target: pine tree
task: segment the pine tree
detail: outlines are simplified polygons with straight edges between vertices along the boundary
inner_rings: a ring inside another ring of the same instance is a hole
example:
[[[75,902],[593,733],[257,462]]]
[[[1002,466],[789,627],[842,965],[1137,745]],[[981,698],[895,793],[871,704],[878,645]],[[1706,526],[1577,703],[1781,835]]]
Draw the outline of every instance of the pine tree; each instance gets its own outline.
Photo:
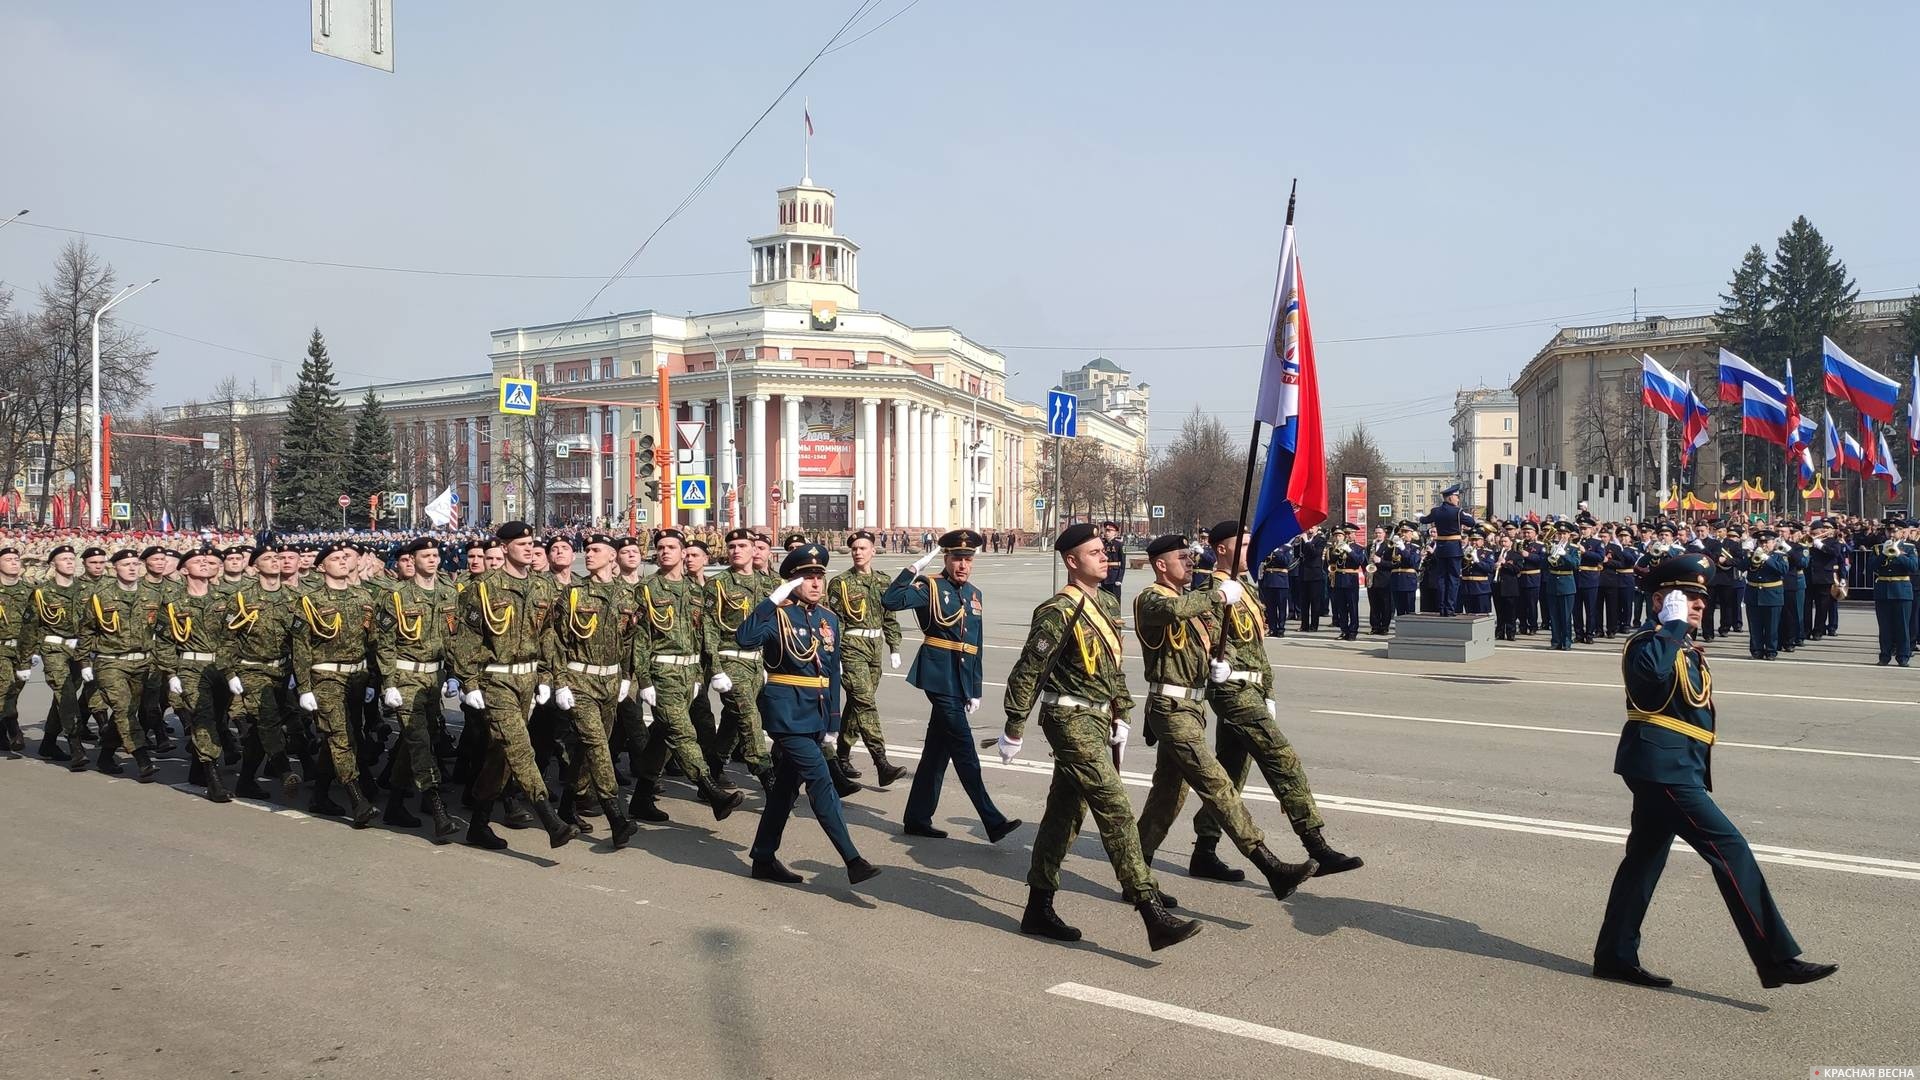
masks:
[[[279,527],[293,529],[322,527],[339,521],[338,496],[344,492],[344,453],[348,437],[344,406],[334,391],[335,378],[322,333],[315,327],[287,411],[273,485],[275,505],[274,520]]]
[[[1748,249],[1734,273],[1727,293],[1721,294],[1722,305],[1715,315],[1722,345],[1766,371],[1779,364],[1783,358],[1775,355],[1779,347],[1772,332],[1770,309],[1774,299],[1764,250],[1756,243]]]
[[[370,495],[384,495],[392,486],[394,450],[393,433],[384,416],[378,396],[369,388],[354,423],[351,445],[345,465],[345,489],[352,501],[349,507],[350,521],[365,511]]]
[[[1821,336],[1843,337],[1850,326],[1852,306],[1858,299],[1859,289],[1831,248],[1804,215],[1797,218],[1779,240],[1770,269],[1770,281],[1773,303],[1771,323],[1784,356],[1811,364],[1820,357]]]
[[[1910,298],[1902,314],[1897,348],[1901,357],[1910,358],[1920,355],[1920,289]]]

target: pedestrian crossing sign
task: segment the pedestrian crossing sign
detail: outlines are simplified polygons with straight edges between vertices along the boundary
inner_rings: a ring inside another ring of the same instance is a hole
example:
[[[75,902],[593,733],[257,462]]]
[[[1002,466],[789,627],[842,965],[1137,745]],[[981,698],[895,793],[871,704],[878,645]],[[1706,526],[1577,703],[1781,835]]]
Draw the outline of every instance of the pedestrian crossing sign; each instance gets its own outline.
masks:
[[[677,509],[686,510],[705,510],[711,508],[711,475],[683,475],[675,478],[676,484],[675,504]]]
[[[499,385],[499,402],[498,411],[503,414],[531,416],[536,415],[538,400],[538,384],[532,380],[501,378]]]

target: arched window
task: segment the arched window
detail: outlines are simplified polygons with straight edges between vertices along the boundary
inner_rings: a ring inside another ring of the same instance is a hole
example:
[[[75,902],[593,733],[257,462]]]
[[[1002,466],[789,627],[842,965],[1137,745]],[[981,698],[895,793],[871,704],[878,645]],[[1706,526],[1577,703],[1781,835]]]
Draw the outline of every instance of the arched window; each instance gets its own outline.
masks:
[[[830,229],[833,225],[833,207],[829,203],[826,208],[826,224]]]

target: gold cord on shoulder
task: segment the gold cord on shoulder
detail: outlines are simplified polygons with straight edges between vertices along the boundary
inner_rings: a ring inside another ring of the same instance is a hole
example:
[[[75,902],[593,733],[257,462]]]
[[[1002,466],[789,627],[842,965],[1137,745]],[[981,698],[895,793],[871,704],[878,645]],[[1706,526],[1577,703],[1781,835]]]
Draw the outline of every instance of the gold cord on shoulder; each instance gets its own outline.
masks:
[[[310,596],[302,595],[301,600],[303,611],[303,617],[315,635],[323,640],[332,640],[338,635],[343,623],[343,613],[336,611],[330,625],[327,624],[325,618],[318,613]]]
[[[119,633],[121,612],[116,609],[109,620],[100,603],[99,595],[95,594],[91,599],[91,604],[98,626],[108,635]]]
[[[182,618],[177,615],[174,602],[168,602],[166,606],[170,631],[176,643],[186,644],[191,637],[193,620],[190,614]]]
[[[578,612],[579,594],[579,586],[570,586],[568,601],[569,608],[568,619],[568,629],[577,640],[588,640],[594,637],[598,626],[599,612],[594,612],[584,624],[580,621]]]
[[[501,605],[497,611],[492,604],[484,581],[478,581],[478,597],[484,621],[492,634],[496,637],[505,634],[511,625],[515,609],[511,602]]]
[[[390,594],[396,617],[396,631],[400,639],[409,642],[419,642],[422,637],[424,612],[415,616],[409,624],[400,592],[396,590]]]
[[[241,631],[252,625],[257,620],[259,613],[259,607],[250,608],[245,604],[244,590],[237,589],[234,593],[234,597],[237,611],[235,615],[226,620],[226,626],[229,631]]]

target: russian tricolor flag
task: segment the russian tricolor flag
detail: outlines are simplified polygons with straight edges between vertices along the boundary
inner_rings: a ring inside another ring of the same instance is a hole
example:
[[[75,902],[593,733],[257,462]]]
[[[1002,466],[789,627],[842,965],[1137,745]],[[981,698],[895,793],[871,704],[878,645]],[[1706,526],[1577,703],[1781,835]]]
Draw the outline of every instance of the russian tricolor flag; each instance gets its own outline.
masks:
[[[1897,493],[1898,486],[1902,478],[1894,463],[1883,433],[1877,435],[1878,451],[1872,471],[1873,475],[1884,477],[1888,485],[1888,497],[1892,499]]]
[[[1777,445],[1786,446],[1790,435],[1785,404],[1774,398],[1757,382],[1746,382],[1741,385],[1741,421],[1743,434],[1759,436]]]
[[[1799,490],[1804,491],[1811,487],[1816,476],[1810,445],[1805,445],[1799,451]]]
[[[1272,427],[1263,481],[1251,528],[1253,545],[1249,561],[1253,565],[1294,536],[1324,521],[1329,511],[1323,435],[1314,351],[1294,228],[1290,219],[1284,230],[1279,268],[1254,418]]]
[[[1782,400],[1789,394],[1782,384],[1761,372],[1729,350],[1722,347],[1719,351],[1719,399],[1724,403],[1737,403],[1743,401],[1742,388],[1751,385],[1761,387],[1773,400]]]
[[[1899,389],[1898,383],[1854,359],[1828,338],[1823,336],[1824,387],[1827,393],[1849,401],[1862,416],[1881,422],[1891,422]]]
[[[1705,445],[1709,440],[1711,415],[1707,406],[1689,386],[1685,386],[1685,395],[1682,421],[1681,468],[1686,469],[1691,462],[1694,452]]]
[[[1867,459],[1861,445],[1850,433],[1842,437],[1841,450],[1841,468],[1846,471],[1864,475],[1867,467]]]
[[[1798,406],[1795,391],[1791,361],[1789,358],[1785,363],[1784,400],[1787,415],[1789,438],[1788,453],[1802,446],[1810,445],[1811,436],[1801,437],[1803,430],[1810,430],[1813,425],[1804,421]]]
[[[1908,407],[1909,417],[1908,432],[1911,452],[1920,452],[1920,355],[1913,358],[1911,382],[1912,390]]]
[[[1692,396],[1690,389],[1669,371],[1648,355],[1642,354],[1643,382],[1642,398],[1644,405],[1684,423],[1688,398]]]
[[[1842,446],[1840,438],[1829,411],[1823,409],[1824,438],[1823,449],[1823,457],[1825,468],[1829,476],[1835,475],[1842,457]]]

